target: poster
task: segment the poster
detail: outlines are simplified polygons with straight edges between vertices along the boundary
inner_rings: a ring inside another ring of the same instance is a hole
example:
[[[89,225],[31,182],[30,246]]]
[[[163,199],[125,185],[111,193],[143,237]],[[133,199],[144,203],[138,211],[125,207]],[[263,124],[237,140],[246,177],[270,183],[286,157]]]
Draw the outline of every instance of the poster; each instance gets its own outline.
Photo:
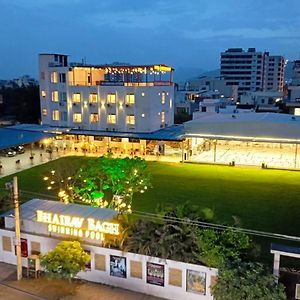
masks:
[[[187,287],[186,285],[187,292],[192,292],[201,294],[205,295],[206,293],[206,273],[204,272],[195,271],[191,270],[187,270],[187,278],[186,276],[187,283]]]
[[[160,286],[164,286],[164,265],[147,262],[147,283]]]
[[[110,255],[110,275],[113,276],[122,278],[126,278],[127,277],[126,264],[126,259],[127,258],[118,256]]]

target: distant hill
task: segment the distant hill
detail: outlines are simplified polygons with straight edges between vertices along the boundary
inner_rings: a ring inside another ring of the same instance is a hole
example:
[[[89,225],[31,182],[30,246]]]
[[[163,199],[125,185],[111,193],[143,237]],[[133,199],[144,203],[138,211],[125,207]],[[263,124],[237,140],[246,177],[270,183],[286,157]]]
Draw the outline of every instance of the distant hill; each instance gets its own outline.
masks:
[[[181,82],[183,82],[191,79],[195,79],[201,77],[206,77],[204,76],[211,77],[215,77],[220,76],[220,69],[211,70],[209,71],[198,68],[186,67],[177,67],[179,68],[175,68],[174,76],[174,80],[176,83]]]

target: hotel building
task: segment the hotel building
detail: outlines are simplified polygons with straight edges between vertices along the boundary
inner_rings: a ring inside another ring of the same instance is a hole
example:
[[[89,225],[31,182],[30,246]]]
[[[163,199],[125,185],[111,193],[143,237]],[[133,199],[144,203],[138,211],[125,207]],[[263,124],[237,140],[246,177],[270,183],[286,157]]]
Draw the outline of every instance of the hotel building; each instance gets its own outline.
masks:
[[[67,55],[57,54],[39,54],[40,94],[42,124],[51,126],[75,128],[85,130],[128,132],[152,132],[174,124],[174,94],[173,69],[165,65],[103,65],[69,64]]]

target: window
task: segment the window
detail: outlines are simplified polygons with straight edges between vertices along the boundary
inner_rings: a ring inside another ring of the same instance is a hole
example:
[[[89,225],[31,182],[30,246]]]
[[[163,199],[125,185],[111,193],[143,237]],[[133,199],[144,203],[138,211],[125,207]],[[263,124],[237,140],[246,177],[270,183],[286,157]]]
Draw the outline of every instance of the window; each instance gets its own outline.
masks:
[[[52,91],[51,96],[52,94],[52,101],[54,102],[58,102],[59,98],[58,100],[58,91]]]
[[[107,117],[107,123],[110,124],[116,124],[116,115],[114,114],[109,114]]]
[[[90,93],[89,99],[90,103],[97,103],[98,101],[98,95],[95,93]]]
[[[129,105],[134,105],[135,103],[135,95],[133,94],[127,94],[126,97],[126,104]]]
[[[41,92],[42,97],[46,97],[46,92],[47,91],[43,90]]]
[[[66,92],[60,92],[60,101],[66,102],[67,100],[67,96]]]
[[[41,80],[45,80],[45,72],[41,72],[40,74],[40,78]]]
[[[51,72],[51,83],[57,83],[58,81],[58,73],[56,72]]]
[[[300,299],[300,284],[296,284],[295,295],[295,299]]]
[[[127,115],[126,118],[126,124],[131,125],[135,125],[135,116],[133,115]]]
[[[67,121],[68,120],[68,116],[67,112],[61,112],[61,120],[63,121]]]
[[[161,113],[161,123],[165,123],[165,113],[163,110]]]
[[[202,106],[201,108],[201,112],[206,112],[206,106]]]
[[[73,103],[80,103],[81,101],[81,94],[79,93],[73,93]]]
[[[21,238],[21,256],[24,257],[28,257],[28,252],[27,239]],[[16,245],[15,247],[15,256],[16,254]]]
[[[42,109],[42,114],[43,116],[47,116],[48,114],[48,113],[47,109]]]
[[[81,113],[74,113],[73,116],[73,122],[76,123],[81,123],[82,121],[82,117]]]
[[[91,114],[90,115],[90,122],[93,123],[99,122],[99,115],[97,113],[93,113]]]
[[[66,82],[66,74],[64,73],[60,73],[59,76],[59,82],[64,83]]]
[[[166,94],[167,93],[163,92],[161,94],[161,103],[164,104],[165,104],[166,100]]]
[[[52,113],[52,117],[53,121],[59,121],[59,110],[53,110]]]
[[[107,96],[107,104],[115,104],[116,102],[116,95],[112,93],[109,93]]]
[[[91,260],[89,260],[85,265],[86,270],[91,270]],[[91,251],[89,250],[84,249],[84,252],[88,254],[90,256],[91,255]]]

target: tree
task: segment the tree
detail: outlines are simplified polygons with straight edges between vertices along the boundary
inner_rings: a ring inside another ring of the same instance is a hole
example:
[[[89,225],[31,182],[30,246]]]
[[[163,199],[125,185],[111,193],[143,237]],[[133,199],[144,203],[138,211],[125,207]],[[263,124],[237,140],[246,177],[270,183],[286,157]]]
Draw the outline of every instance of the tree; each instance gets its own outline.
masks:
[[[41,265],[44,267],[47,274],[50,278],[62,278],[71,280],[73,278],[81,271],[85,271],[85,265],[90,261],[90,257],[82,248],[78,241],[64,241],[57,244],[56,248],[46,254],[41,256]]]
[[[248,300],[284,300],[286,297],[283,286],[275,282],[274,276],[266,272],[261,264],[255,263],[244,263],[239,261],[223,269],[219,270],[218,279],[216,285],[211,289],[215,300],[241,300],[239,299]]]
[[[86,166],[81,168],[77,176],[80,182],[74,189],[75,196],[81,201],[89,203],[93,206],[99,207],[105,207],[115,209],[121,212],[131,212],[131,207],[134,193],[138,192],[143,193],[151,186],[151,176],[147,169],[147,163],[142,158],[113,158],[110,154],[99,158]]]

